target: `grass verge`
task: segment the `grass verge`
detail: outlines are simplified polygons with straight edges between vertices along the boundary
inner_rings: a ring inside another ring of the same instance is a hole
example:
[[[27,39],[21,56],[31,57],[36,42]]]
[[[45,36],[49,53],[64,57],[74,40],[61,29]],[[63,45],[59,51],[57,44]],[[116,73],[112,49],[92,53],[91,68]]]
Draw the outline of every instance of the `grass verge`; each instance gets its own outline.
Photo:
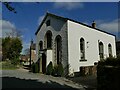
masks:
[[[19,67],[15,65],[11,64],[11,62],[9,61],[1,61],[0,64],[0,70],[12,70],[20,68]]]

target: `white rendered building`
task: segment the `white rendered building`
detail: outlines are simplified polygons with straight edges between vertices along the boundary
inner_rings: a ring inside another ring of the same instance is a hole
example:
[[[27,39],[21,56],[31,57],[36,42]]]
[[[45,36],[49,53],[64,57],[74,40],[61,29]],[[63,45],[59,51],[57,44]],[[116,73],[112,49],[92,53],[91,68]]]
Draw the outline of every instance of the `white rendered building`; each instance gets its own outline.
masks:
[[[115,40],[115,36],[111,34],[96,28],[95,25],[95,23],[92,23],[92,26],[89,26],[80,22],[76,21],[66,18],[49,13],[47,13],[44,18],[35,34],[36,34],[36,53],[37,57],[36,61],[40,60],[40,72],[41,72],[45,73],[47,65],[48,65],[51,60],[53,63],[53,65],[59,64],[60,61],[63,64],[64,70],[65,73],[70,74],[74,72],[79,72],[81,66],[93,66],[95,62],[97,62],[100,60],[110,56],[116,56],[116,49]],[[39,58],[42,57],[41,59]]]

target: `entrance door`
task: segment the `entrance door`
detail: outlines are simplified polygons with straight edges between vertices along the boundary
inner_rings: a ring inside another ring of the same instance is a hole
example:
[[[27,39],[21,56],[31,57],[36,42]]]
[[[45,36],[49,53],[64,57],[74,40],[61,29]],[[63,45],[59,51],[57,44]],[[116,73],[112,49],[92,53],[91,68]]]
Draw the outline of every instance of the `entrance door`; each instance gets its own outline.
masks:
[[[43,74],[46,73],[46,56],[43,52],[42,57],[42,70]]]

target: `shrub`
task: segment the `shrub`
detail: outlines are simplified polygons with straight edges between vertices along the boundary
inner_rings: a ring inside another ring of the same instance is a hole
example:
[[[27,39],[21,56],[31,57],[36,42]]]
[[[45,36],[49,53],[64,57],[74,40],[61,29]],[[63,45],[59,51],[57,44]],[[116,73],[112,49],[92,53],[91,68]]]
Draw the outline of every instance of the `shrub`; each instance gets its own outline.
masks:
[[[52,74],[54,76],[63,76],[64,72],[63,74],[64,71],[62,63],[58,63],[60,64],[54,66]]]
[[[55,65],[53,69],[52,74],[54,76],[58,76],[58,65]]]
[[[58,76],[63,76],[63,71],[64,71],[62,63],[60,62],[58,65]]]
[[[107,58],[104,60],[98,62],[99,67],[101,64],[101,66],[105,65],[116,66],[120,66],[120,58],[118,57],[119,58],[110,57],[108,58]]]
[[[53,65],[51,61],[50,62],[47,67],[46,72],[47,75],[52,75],[53,69]]]
[[[35,63],[35,73],[39,73],[39,67],[38,63]]]
[[[99,62],[97,68],[97,81],[98,85],[97,90],[104,90],[102,89],[107,90],[111,89],[109,90],[115,90],[113,89],[118,90],[120,90],[119,82],[120,80],[119,78],[120,74],[120,57],[117,58],[112,57],[106,58],[106,60],[100,61]]]
[[[11,64],[12,64],[16,66],[20,64],[20,62],[19,58],[14,58],[11,60]]]
[[[31,70],[34,74],[35,72],[35,63],[33,62],[31,66]]]
[[[31,71],[34,73],[39,73],[39,65],[40,64],[36,63],[33,62],[31,66]]]

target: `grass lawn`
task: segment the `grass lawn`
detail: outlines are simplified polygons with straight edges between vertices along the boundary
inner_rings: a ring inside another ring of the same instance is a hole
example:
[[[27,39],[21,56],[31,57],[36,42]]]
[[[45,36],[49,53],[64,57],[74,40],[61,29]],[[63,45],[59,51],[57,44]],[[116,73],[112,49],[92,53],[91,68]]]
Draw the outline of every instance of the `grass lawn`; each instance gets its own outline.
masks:
[[[0,70],[12,70],[20,68],[16,66],[10,63],[12,62],[8,61],[1,61],[0,64]]]

